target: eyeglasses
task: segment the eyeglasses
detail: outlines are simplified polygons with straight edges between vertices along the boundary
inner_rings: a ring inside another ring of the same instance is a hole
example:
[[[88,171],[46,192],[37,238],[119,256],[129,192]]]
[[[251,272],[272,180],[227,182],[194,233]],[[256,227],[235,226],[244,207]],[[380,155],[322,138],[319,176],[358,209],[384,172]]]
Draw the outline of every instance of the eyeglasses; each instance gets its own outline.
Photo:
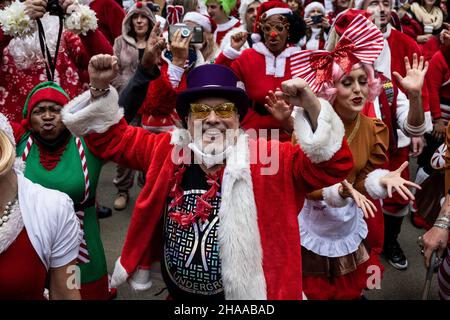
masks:
[[[289,24],[280,24],[282,23],[274,25],[266,24],[261,25],[261,28],[264,33],[269,33],[273,31],[280,33],[288,29],[289,28]]]
[[[234,103],[228,102],[224,103],[214,106],[210,106],[206,104],[198,103],[190,103],[190,109],[191,113],[194,119],[200,120],[206,119],[213,110],[216,115],[222,118],[229,118],[233,116],[236,112],[236,108]]]

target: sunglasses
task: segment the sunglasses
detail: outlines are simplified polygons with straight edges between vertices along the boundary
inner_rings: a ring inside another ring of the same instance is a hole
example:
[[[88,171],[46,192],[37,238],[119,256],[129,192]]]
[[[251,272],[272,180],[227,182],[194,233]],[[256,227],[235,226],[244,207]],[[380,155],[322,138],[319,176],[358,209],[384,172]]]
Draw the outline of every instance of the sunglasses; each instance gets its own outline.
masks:
[[[288,29],[289,25],[290,24],[280,24],[282,23],[274,25],[265,24],[261,25],[261,30],[265,33],[269,33],[273,31],[280,33]]]
[[[200,120],[206,119],[213,110],[216,115],[222,118],[231,118],[235,114],[237,110],[234,103],[228,102],[224,103],[214,106],[210,106],[206,104],[198,103],[190,103],[190,109],[191,113],[194,119]]]

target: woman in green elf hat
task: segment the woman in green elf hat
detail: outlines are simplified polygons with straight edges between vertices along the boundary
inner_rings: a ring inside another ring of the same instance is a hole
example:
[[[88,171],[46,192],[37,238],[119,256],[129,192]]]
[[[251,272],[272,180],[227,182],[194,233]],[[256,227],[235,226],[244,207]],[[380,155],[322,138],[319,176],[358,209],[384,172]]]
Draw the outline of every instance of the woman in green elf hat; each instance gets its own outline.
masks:
[[[81,293],[82,299],[109,299],[112,295],[108,288],[108,277],[105,256],[100,234],[95,207],[95,197],[98,180],[103,162],[91,154],[83,139],[73,136],[61,121],[61,111],[63,107],[69,100],[69,96],[60,86],[53,82],[44,82],[35,87],[29,94],[25,103],[21,128],[15,131],[17,143],[17,153],[26,164],[24,173],[25,177],[48,188],[58,190],[69,195],[72,200],[84,234],[77,260],[77,264],[81,271]]]

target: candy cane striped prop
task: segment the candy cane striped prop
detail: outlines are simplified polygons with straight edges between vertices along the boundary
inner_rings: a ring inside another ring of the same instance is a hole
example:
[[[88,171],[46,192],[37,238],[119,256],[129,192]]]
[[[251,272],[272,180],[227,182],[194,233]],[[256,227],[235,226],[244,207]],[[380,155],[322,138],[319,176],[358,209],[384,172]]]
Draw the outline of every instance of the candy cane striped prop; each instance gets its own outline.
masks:
[[[90,193],[89,175],[85,152],[80,138],[76,137],[75,140],[80,157],[82,169],[84,177],[85,186],[84,199],[80,204],[84,203],[88,200]],[[81,232],[82,230],[83,236],[80,246],[78,258],[78,264],[90,262],[89,252],[88,252],[86,240],[84,230],[84,211],[77,211],[76,214],[80,222]],[[31,136],[27,139],[27,143],[22,155],[22,160],[26,161],[27,158],[33,144],[33,140]]]

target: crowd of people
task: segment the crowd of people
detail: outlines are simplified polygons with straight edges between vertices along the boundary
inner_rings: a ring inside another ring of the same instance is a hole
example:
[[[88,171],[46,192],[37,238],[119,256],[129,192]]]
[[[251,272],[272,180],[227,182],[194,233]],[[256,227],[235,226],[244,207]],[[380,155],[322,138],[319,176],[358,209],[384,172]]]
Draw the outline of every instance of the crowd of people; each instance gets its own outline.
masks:
[[[447,150],[450,140],[450,24],[446,0],[286,0],[169,0],[165,2],[100,0],[3,0],[0,4],[0,236],[0,299],[63,299],[112,300],[126,281],[134,290],[149,290],[154,277],[162,276],[170,300],[209,301],[252,299],[361,300],[369,286],[370,269],[385,270],[380,255],[397,270],[408,269],[408,261],[398,240],[404,218],[409,215],[414,226],[425,229],[418,246],[426,267],[438,270],[439,298],[450,301],[450,154]],[[111,275],[108,271],[98,220],[110,216],[113,209],[101,206],[95,199],[102,166],[109,161],[116,163],[114,211],[134,207],[127,235]],[[140,194],[134,202],[129,199],[136,175]],[[410,176],[410,158],[417,158],[417,172]]]

